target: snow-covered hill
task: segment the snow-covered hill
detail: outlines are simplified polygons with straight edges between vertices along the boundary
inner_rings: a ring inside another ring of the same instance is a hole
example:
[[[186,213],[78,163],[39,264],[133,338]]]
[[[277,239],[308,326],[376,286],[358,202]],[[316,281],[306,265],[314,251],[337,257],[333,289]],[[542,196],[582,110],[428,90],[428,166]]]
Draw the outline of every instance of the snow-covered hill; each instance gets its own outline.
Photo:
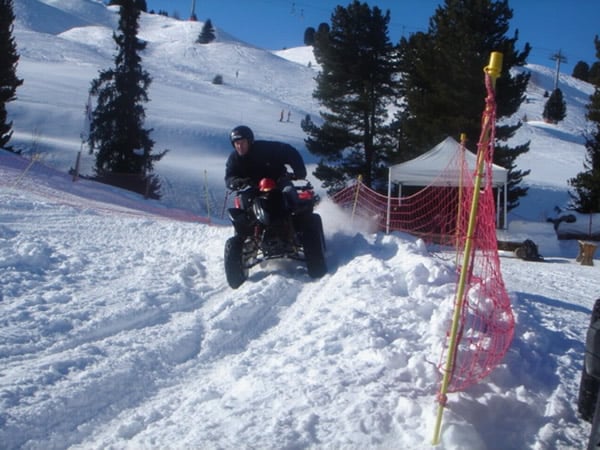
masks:
[[[248,282],[235,292],[227,287],[222,268],[223,243],[232,231],[219,219],[223,201],[223,165],[230,148],[226,133],[239,122],[249,124],[260,137],[282,139],[296,145],[310,162],[298,121],[307,113],[316,116],[318,107],[312,98],[314,67],[306,47],[273,54],[237,41],[220,29],[218,42],[203,47],[192,43],[203,25],[143,14],[140,32],[149,45],[142,61],[153,78],[147,112],[157,149],[171,150],[156,168],[166,182],[165,202],[141,201],[136,195],[84,180],[73,183],[65,173],[80,149],[87,90],[97,71],[113,64],[115,11],[94,0],[15,0],[19,76],[26,79],[9,111],[16,131],[11,144],[43,158],[26,172],[28,161],[0,152],[0,446],[4,448],[261,448],[430,449],[439,379],[436,367],[445,338],[455,291],[454,258],[431,254],[421,241],[401,233],[388,236],[358,230],[345,215],[325,200],[319,207],[325,226],[329,272],[321,281],[310,280],[303,267],[292,262],[269,263],[255,269]],[[531,140],[531,151],[517,163],[530,170],[530,194],[510,217],[510,237],[535,239],[547,261],[533,264],[503,254],[502,273],[514,305],[517,326],[514,342],[502,365],[479,385],[449,397],[440,449],[570,449],[583,447],[589,427],[577,417],[575,406],[585,330],[593,299],[600,297],[598,265],[589,268],[575,263],[573,242],[557,241],[546,217],[567,200],[567,179],[583,168],[586,97],[593,91],[589,85],[561,74],[560,84],[568,104],[568,118],[554,127],[541,122],[545,91],[553,88],[554,71],[541,66],[529,66],[533,77],[520,116],[527,120],[516,140]],[[206,213],[204,191],[205,173],[212,203],[211,226],[201,222]],[[291,122],[278,122],[281,110],[291,111]],[[224,76],[224,85],[211,84],[216,73]],[[92,158],[84,153],[85,168]]]
[[[223,198],[223,161],[231,148],[227,139],[228,131],[239,123],[249,124],[259,137],[286,140],[302,149],[304,136],[298,123],[307,114],[317,115],[317,105],[312,99],[314,71],[305,64],[296,63],[233,39],[218,29],[218,41],[210,45],[194,44],[203,23],[179,21],[161,16],[142,14],[140,37],[148,42],[142,63],[153,79],[149,92],[150,102],[147,106],[147,127],[151,128],[156,150],[169,149],[169,153],[157,167],[157,171],[165,180],[165,202],[193,209],[205,208],[197,202],[198,193],[204,190],[205,170],[211,186],[218,186],[213,194],[221,203]],[[113,65],[116,49],[112,36],[118,15],[113,8],[107,9],[98,2],[87,0],[75,2],[23,0],[15,2],[15,35],[20,56],[18,75],[26,81],[17,92],[18,100],[9,105],[15,132],[12,142],[16,147],[43,153],[45,162],[63,170],[73,166],[84,129],[84,111],[90,84],[99,71]],[[281,110],[290,111],[290,122],[279,123]],[[84,151],[84,170],[91,167],[92,157]],[[224,85],[216,85],[211,82],[217,74],[223,77]],[[57,115],[59,126],[48,117]],[[46,22],[63,24],[47,28]],[[90,22],[96,15],[100,18],[97,22]]]

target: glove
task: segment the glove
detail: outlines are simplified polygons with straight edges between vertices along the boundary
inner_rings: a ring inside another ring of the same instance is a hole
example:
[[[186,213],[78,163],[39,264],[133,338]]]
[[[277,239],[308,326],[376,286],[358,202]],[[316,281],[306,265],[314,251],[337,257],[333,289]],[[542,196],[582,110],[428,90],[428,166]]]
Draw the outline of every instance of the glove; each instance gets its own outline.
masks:
[[[239,190],[244,187],[250,184],[251,181],[250,178],[236,178],[231,181],[230,186],[233,190]]]
[[[282,178],[287,179],[291,181],[296,181],[301,179],[303,179],[299,177],[294,173],[287,172]]]

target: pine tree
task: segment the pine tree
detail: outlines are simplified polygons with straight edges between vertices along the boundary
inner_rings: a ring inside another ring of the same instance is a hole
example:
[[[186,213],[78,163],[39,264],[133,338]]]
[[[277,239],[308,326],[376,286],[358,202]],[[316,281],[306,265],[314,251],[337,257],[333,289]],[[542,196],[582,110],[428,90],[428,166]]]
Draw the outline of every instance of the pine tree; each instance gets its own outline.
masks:
[[[555,124],[562,120],[566,117],[566,103],[564,100],[562,92],[559,87],[552,92],[545,105],[542,115],[546,122]]]
[[[597,86],[600,86],[600,61],[596,61],[591,65],[588,76],[588,81],[593,84]]]
[[[507,1],[475,0],[445,0],[431,19],[428,31],[417,33],[408,38],[402,38],[400,43],[401,91],[402,98],[401,111],[397,116],[398,160],[403,161],[426,151],[448,136],[458,137],[465,132],[469,140],[467,147],[474,152],[480,134],[482,113],[486,95],[482,68],[488,65],[490,55],[494,50],[503,53],[502,73],[496,85],[497,118],[512,116],[524,100],[529,74],[524,71],[510,72],[515,68],[523,66],[530,51],[529,43],[521,53],[515,49],[518,32],[511,38],[505,37],[512,14]],[[522,124],[497,125],[494,162],[508,170],[508,210],[518,206],[518,199],[526,194],[527,189],[519,186],[522,180],[529,172],[517,170],[514,162],[518,156],[529,150],[529,143],[512,147],[502,144],[512,137]]]
[[[16,48],[16,44],[12,35],[14,18],[15,19],[12,0],[0,0],[0,148],[16,152],[8,143],[12,136],[12,121],[8,122],[8,117],[6,104],[16,99],[16,89],[23,83],[22,79],[17,78],[16,73],[16,69],[19,58]]]
[[[573,69],[572,76],[583,81],[588,81],[589,79],[589,73],[590,69],[589,65],[585,62],[583,61],[578,61],[574,67]]]
[[[583,213],[596,213],[600,212],[600,86],[596,85],[595,91],[590,98],[590,102],[587,106],[587,112],[586,117],[594,126],[594,130],[590,136],[586,138],[586,158],[584,164],[584,171],[578,173],[576,177],[570,179],[569,182],[573,189],[569,191],[572,200],[570,205],[577,211]],[[600,60],[600,41],[597,35],[595,39],[596,55],[597,59]]]
[[[150,137],[151,130],[143,128],[145,113],[142,103],[148,101],[147,90],[151,82],[149,74],[142,69],[139,53],[145,49],[146,44],[137,38],[139,11],[132,0],[121,0],[119,27],[119,33],[114,33],[113,38],[119,50],[115,60],[115,67],[100,72],[99,77],[92,82],[90,96],[97,96],[97,105],[92,113],[88,143],[91,153],[96,152],[95,171],[99,180],[158,197],[156,178],[152,175],[154,164],[162,158],[167,151],[156,154],[152,153],[154,142]],[[125,183],[118,175],[130,175]],[[150,183],[153,191],[148,193],[147,188]]]
[[[210,19],[207,19],[204,23],[199,36],[196,42],[202,44],[207,44],[214,41],[216,37],[215,34],[215,30]]]
[[[321,115],[324,122],[320,127],[311,121],[305,121],[304,131],[309,135],[305,142],[310,152],[322,158],[314,174],[321,180],[330,193],[342,188],[347,180],[362,175],[364,183],[369,186],[381,178],[390,146],[386,121],[388,107],[393,99],[395,66],[394,49],[388,38],[389,10],[384,15],[380,9],[355,1],[345,8],[338,5],[332,15],[330,28],[321,24],[315,36],[314,54],[322,69],[317,77],[317,86],[313,95],[325,107]]]
[[[312,27],[307,27],[304,34],[304,44],[307,46],[312,46],[314,43],[316,30]]]
[[[316,31],[322,35],[325,35],[329,33],[330,29],[330,25],[328,23],[324,22],[320,23]]]

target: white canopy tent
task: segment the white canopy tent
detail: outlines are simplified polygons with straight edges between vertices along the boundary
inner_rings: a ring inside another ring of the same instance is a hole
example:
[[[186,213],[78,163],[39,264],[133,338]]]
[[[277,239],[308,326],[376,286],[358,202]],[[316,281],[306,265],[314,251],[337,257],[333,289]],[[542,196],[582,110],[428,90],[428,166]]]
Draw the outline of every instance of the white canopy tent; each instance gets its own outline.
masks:
[[[388,196],[391,200],[391,188],[393,183],[399,184],[400,188],[399,197],[402,197],[402,186],[459,186],[461,182],[461,176],[459,168],[460,157],[464,157],[471,174],[475,171],[477,163],[477,156],[465,149],[455,140],[451,136],[446,139],[427,152],[409,161],[389,167]],[[507,197],[507,178],[508,170],[500,166],[492,164],[492,186],[497,188],[496,219],[497,227],[500,221],[500,193],[503,192],[504,208],[504,218],[503,222],[505,227],[507,223],[506,211]],[[456,171],[451,170],[453,162]]]

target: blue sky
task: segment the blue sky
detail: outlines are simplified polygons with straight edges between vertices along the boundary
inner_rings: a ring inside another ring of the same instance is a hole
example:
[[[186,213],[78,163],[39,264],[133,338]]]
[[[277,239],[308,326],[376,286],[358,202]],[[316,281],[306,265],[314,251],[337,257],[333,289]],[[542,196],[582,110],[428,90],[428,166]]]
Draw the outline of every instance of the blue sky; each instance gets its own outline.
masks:
[[[210,18],[213,25],[246,42],[262,48],[276,50],[303,45],[304,30],[310,26],[317,28],[321,22],[328,22],[336,5],[347,6],[352,1],[310,0],[292,1],[278,0],[195,0],[195,11],[200,22]],[[525,42],[529,42],[533,48],[528,61],[553,67],[555,63],[549,58],[560,50],[567,60],[561,67],[570,74],[575,63],[582,60],[590,64],[595,61],[594,35],[600,35],[600,0],[513,0],[508,2],[515,13],[510,26],[519,29],[518,49],[522,49]],[[402,36],[417,31],[426,31],[429,19],[443,0],[381,0],[366,2],[372,6],[377,6],[383,10],[389,9],[391,13],[390,37],[394,44]],[[189,18],[193,0],[147,0],[148,10],[165,10],[171,15],[176,12],[181,18]]]

